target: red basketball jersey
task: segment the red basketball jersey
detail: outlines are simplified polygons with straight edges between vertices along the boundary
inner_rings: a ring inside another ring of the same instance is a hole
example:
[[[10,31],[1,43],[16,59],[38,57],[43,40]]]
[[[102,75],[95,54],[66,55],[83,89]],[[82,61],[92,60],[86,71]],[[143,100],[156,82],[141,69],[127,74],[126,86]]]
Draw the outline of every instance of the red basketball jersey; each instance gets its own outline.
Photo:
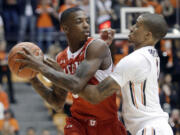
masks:
[[[77,117],[76,118],[85,120],[86,119],[92,119],[105,120],[117,117],[117,116],[116,95],[117,94],[115,94],[110,97],[109,97],[100,103],[95,105],[88,102],[83,99],[76,94],[77,95],[73,95],[73,103],[71,107],[71,113],[73,117]],[[88,47],[95,39],[91,38],[88,38],[87,42],[83,45],[84,46],[74,53],[72,53],[68,47],[62,52],[60,52],[57,56],[57,61],[62,68],[63,68],[65,73],[70,74],[74,74],[79,64],[83,61],[86,56],[86,51]],[[108,76],[112,71],[112,64],[108,69],[104,70],[98,70],[93,77],[89,80],[88,84],[95,85],[97,84]]]

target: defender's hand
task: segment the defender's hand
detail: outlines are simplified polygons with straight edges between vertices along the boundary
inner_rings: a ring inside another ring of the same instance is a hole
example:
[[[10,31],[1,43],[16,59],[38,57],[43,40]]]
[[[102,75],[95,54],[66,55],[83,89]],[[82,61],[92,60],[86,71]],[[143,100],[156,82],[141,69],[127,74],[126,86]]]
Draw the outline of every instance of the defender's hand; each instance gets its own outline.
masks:
[[[105,28],[107,29],[102,29],[100,32],[100,38],[105,41],[108,45],[111,45],[114,38],[115,30],[111,28]]]

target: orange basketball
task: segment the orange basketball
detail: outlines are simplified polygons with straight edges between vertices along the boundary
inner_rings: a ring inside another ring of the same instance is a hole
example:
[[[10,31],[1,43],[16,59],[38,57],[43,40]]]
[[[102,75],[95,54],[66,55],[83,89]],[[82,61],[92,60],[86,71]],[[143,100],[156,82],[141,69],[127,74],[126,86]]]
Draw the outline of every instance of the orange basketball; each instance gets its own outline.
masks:
[[[9,53],[8,60],[8,64],[11,71],[12,72],[19,77],[26,79],[30,79],[36,76],[37,74],[38,73],[29,68],[25,68],[20,71],[18,70],[22,67],[20,66],[24,66],[24,64],[22,63],[16,62],[16,59],[24,59],[22,58],[24,57],[16,52],[23,51],[24,51],[23,48],[24,47],[31,51],[34,55],[39,56],[37,55],[42,55],[43,57],[43,54],[41,50],[38,46],[33,43],[29,42],[23,42],[19,43],[12,48]]]

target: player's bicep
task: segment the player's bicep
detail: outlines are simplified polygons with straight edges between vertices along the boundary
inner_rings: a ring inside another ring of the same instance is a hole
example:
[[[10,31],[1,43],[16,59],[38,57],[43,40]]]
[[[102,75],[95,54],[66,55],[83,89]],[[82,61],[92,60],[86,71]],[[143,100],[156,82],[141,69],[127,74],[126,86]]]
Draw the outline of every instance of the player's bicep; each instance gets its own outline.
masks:
[[[84,80],[91,78],[94,73],[99,69],[101,62],[101,60],[99,59],[93,59],[91,60],[84,60],[78,67],[75,74],[77,78],[78,77],[79,79],[83,79],[81,80],[86,79]]]
[[[95,73],[99,68],[100,70],[100,67],[104,59],[108,56],[109,52],[109,49],[106,44],[103,43],[105,42],[98,41],[94,41],[87,49],[85,58],[82,62],[78,67],[75,74],[77,78],[78,77],[82,82],[87,82]]]

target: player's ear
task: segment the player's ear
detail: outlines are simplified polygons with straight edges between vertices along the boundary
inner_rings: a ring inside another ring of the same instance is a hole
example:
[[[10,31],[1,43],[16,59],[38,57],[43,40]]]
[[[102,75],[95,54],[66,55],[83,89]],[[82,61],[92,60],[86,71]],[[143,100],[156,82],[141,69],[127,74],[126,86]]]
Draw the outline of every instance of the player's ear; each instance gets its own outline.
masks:
[[[153,38],[152,37],[152,33],[150,32],[146,32],[145,35],[146,40]]]
[[[67,25],[62,25],[62,28],[65,33],[69,33],[69,27],[65,26]]]

